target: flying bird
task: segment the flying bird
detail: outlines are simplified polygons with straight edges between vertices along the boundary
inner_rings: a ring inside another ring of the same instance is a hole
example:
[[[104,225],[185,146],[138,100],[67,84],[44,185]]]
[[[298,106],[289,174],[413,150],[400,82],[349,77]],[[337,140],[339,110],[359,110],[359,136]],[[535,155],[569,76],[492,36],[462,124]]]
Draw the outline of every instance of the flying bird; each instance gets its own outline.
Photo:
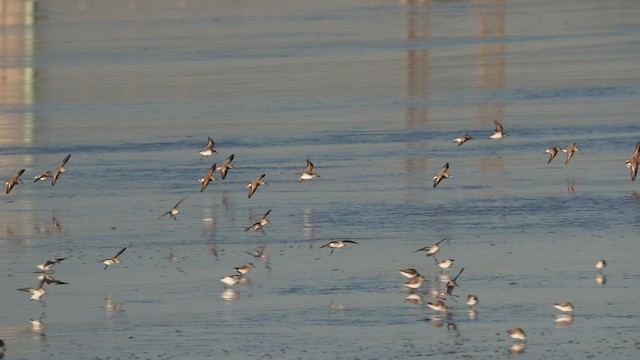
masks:
[[[453,139],[453,142],[459,144],[457,145],[458,147],[460,146],[466,142],[473,139],[474,138],[467,134],[466,134]]]
[[[495,127],[494,132],[490,137],[490,139],[500,139],[504,137],[505,136],[509,136],[509,134],[504,131],[504,127],[498,121],[494,121]]]
[[[186,198],[185,196],[183,199],[182,199],[176,204],[168,211],[164,213],[159,217],[158,216],[158,220],[165,216],[166,215],[168,215],[175,220],[177,220],[177,215],[180,211],[178,207]]]
[[[217,166],[216,162],[209,168],[208,172],[201,178],[197,180],[202,184],[202,186],[200,192],[203,192],[207,187],[209,183],[215,181],[216,179],[214,175],[215,170]]]
[[[426,256],[431,256],[437,253],[440,249],[439,244],[443,242],[444,241],[450,239],[447,237],[444,238],[431,246],[424,247],[413,252],[425,251],[426,252]]]
[[[330,256],[336,248],[342,248],[346,246],[346,243],[349,243],[360,244],[356,242],[349,240],[336,240],[328,243],[319,247],[319,248],[323,248],[327,247],[331,248],[331,249]]]
[[[266,185],[266,182],[263,181],[263,177],[264,178],[266,174],[263,174],[253,180],[248,184],[247,184],[246,188],[249,189],[248,196],[248,198],[251,198],[252,196],[256,191],[259,186]]]
[[[220,171],[223,181],[226,177],[228,170],[234,168],[232,162],[234,158],[234,154],[232,154],[222,163],[215,169]]]
[[[560,147],[557,146],[553,147],[545,149],[544,153],[549,154],[549,158],[547,164],[549,164],[556,156],[558,152],[564,150]]]
[[[207,145],[203,149],[199,151],[199,154],[201,154],[201,157],[200,162],[205,156],[208,157],[218,153],[214,148],[215,145],[213,139],[210,137],[208,137],[208,141]]]
[[[580,151],[580,150],[576,144],[577,143],[573,143],[562,149],[567,155],[565,163],[565,165],[571,160],[573,156],[575,151]]]
[[[52,181],[52,185],[53,187],[56,183],[60,175],[66,171],[65,165],[69,160],[71,156],[71,153],[64,158],[61,162],[53,171],[52,178],[51,176]]]
[[[307,166],[305,172],[301,173],[300,174],[299,172],[300,176],[298,179],[299,183],[305,180],[309,180],[320,176],[314,172],[313,169],[314,166],[312,162],[308,159],[307,160]]]
[[[268,215],[270,214],[271,210],[270,208],[262,217],[259,221],[246,228],[245,231],[250,231],[248,230],[255,231],[261,231],[264,235],[265,233],[263,228],[268,224],[269,224]]]
[[[637,142],[635,147],[634,152],[630,158],[625,162],[625,166],[630,169],[632,181],[635,181],[636,175],[637,177],[638,167],[640,163],[640,141],[638,142]]]
[[[105,266],[103,270],[105,270],[109,267],[108,266],[120,263],[119,255],[120,256],[127,248],[128,247],[125,247],[121,250],[115,255],[113,257],[101,260],[98,262],[101,262],[106,265]]]
[[[49,260],[48,260],[44,263],[37,265],[36,267],[41,270],[46,271],[51,270],[52,267],[58,263],[66,259],[67,258],[53,258]]]
[[[19,184],[23,184],[22,179],[21,181],[20,176],[24,173],[25,169],[22,169],[19,171],[14,175],[9,178],[5,181],[6,191],[8,195],[15,185]]]
[[[434,188],[445,178],[449,178],[453,176],[448,173],[449,163],[446,163],[443,168],[439,171],[437,175],[433,177],[433,186]]]

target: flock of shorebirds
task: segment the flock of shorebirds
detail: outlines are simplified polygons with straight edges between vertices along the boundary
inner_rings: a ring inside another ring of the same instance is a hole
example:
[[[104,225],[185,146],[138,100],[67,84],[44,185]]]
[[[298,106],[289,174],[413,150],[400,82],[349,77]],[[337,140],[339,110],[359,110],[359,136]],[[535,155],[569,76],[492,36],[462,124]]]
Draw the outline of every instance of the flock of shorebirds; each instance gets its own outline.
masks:
[[[424,294],[438,299],[425,304],[436,312],[448,312],[449,308],[443,299],[458,297],[452,293],[459,286],[457,282],[465,268],[461,268],[455,277],[451,278],[448,273],[455,260],[449,258],[438,261],[435,255],[439,252],[441,243],[449,239],[445,238],[434,244],[417,250],[414,252],[425,252],[427,257],[433,257],[441,272],[441,282],[445,286],[441,289],[434,289]],[[40,301],[44,307],[43,297],[46,293],[45,284],[63,285],[67,283],[54,279],[52,275],[52,267],[66,258],[54,258],[36,266],[40,271],[37,286],[17,289],[28,293],[31,300]],[[425,277],[413,268],[398,270],[407,279],[404,285],[410,293],[405,300],[418,304],[423,304],[423,295],[417,292],[425,282]],[[210,183],[216,181],[215,173],[219,172],[222,179],[226,178],[230,169],[233,169],[234,154],[232,154],[220,165],[214,163],[198,181],[201,185],[200,192],[204,192]],[[235,274],[224,276],[220,278],[226,289],[246,280],[246,276],[254,267],[253,263],[249,262],[235,268]],[[53,187],[66,170],[66,165],[70,159],[70,153],[54,169],[42,172],[34,177],[34,182],[50,179]],[[566,153],[566,165],[580,149],[575,142],[563,148],[558,146],[548,148],[543,152],[549,155],[547,163],[551,162],[561,150]],[[633,154],[624,164],[630,169],[631,179],[635,180],[640,162],[640,140],[635,146]],[[314,171],[314,164],[307,158],[305,171],[298,173],[298,182],[313,179],[320,176]],[[248,198],[252,197],[261,186],[266,185],[264,179],[267,174],[261,174],[247,184]],[[269,223],[270,208],[257,222],[245,228],[245,231],[259,231],[264,233],[264,229]],[[5,181],[6,193],[10,193],[16,185],[23,184],[21,177],[26,169],[22,169]],[[128,248],[124,247],[113,256],[98,261],[104,265],[104,271],[110,266],[121,263],[120,257]],[[433,178],[433,188],[437,187],[443,180],[451,177],[448,162]],[[207,144],[199,153],[201,156],[200,160],[218,153],[213,139],[209,136]],[[359,244],[350,240],[334,240],[319,247],[330,248],[333,255],[334,250],[344,248],[348,244]],[[176,220],[179,213],[179,207],[186,197],[180,200],[170,209],[161,215],[158,219],[168,216]],[[489,139],[500,139],[509,135],[498,121],[495,121],[495,129]],[[508,335],[521,342],[526,341],[526,335],[522,328],[508,330]],[[571,314],[575,307],[569,302],[558,302],[553,306],[562,312]],[[469,307],[470,314],[478,303],[478,297],[471,294],[467,296],[466,303]],[[453,142],[460,146],[473,139],[471,135],[465,134],[454,139]],[[265,260],[264,246],[247,253],[257,258]],[[556,321],[560,323],[572,323],[572,316],[558,316]],[[516,353],[524,350],[524,344],[517,342],[511,350]],[[596,262],[596,267],[600,272],[607,265],[603,259]],[[604,283],[603,279],[598,283]]]

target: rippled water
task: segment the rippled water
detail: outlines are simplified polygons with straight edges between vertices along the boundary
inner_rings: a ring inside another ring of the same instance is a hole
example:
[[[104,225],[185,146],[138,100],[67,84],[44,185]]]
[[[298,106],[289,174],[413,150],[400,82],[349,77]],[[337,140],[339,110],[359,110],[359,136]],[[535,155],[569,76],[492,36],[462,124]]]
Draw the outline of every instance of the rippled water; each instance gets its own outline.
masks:
[[[517,355],[507,329],[522,326],[529,336],[522,358],[637,358],[640,276],[636,264],[640,195],[624,164],[640,137],[638,55],[640,5],[633,1],[430,1],[422,2],[320,1],[185,1],[5,1],[0,61],[0,175],[5,178],[25,167],[24,182],[3,198],[0,213],[0,337],[7,345],[6,358],[172,358],[379,359],[416,357],[493,358]],[[436,314],[424,304],[407,302],[399,269],[414,267],[429,280],[422,291],[443,286],[434,260],[414,251],[446,237],[437,258],[454,258],[453,275],[465,267],[446,314]],[[66,257],[52,275],[69,285],[46,285],[45,307],[15,289],[37,285],[35,265],[53,257]],[[236,168],[201,192],[197,179],[234,152]],[[227,291],[218,279],[249,260],[256,264],[246,283]],[[70,152],[72,156],[56,187],[30,181],[37,173],[55,166]],[[565,167],[563,152],[548,166],[544,148],[575,143],[582,149]],[[577,308],[570,323],[557,322],[553,302],[571,300]],[[306,158],[312,159],[320,178],[298,183],[296,173],[304,170]],[[265,234],[242,231],[272,208]],[[267,184],[248,200],[245,184],[264,172]],[[220,155],[198,161],[208,135],[214,138]],[[447,161],[453,176],[434,189],[430,180]],[[502,122],[510,136],[502,140],[489,140],[495,119]],[[340,238],[359,242],[333,252],[319,246]],[[121,263],[104,270],[99,261],[125,248]],[[177,221],[158,217],[185,196]],[[594,264],[600,257],[609,261],[602,284]],[[466,132],[476,138],[458,148],[450,140]],[[269,260],[254,258],[246,253],[264,245]],[[464,301],[470,292],[481,299],[471,312]],[[40,317],[45,325],[33,328],[29,320]]]

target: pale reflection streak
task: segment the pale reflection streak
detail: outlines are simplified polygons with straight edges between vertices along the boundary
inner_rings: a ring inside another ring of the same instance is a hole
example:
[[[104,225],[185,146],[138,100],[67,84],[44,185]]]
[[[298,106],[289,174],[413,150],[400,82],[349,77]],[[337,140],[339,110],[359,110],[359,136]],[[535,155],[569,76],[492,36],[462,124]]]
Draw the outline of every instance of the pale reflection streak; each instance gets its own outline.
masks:
[[[476,89],[492,92],[505,87],[506,77],[505,57],[506,43],[497,39],[505,37],[505,0],[474,0],[477,6],[477,17],[478,21],[476,31],[477,39],[490,38],[496,40],[492,42],[484,42],[478,45],[476,63]],[[476,119],[479,125],[487,129],[487,139],[494,126],[494,120],[502,123],[507,129],[510,124],[503,122],[504,114],[504,102],[499,100],[480,103],[476,108]],[[480,157],[478,165],[480,172],[493,174],[504,169],[504,159],[498,155],[494,157]],[[491,181],[498,189],[502,188],[503,182],[498,178],[491,176]]]
[[[32,108],[34,101],[34,72],[35,40],[34,27],[36,2],[29,0],[0,0],[0,58],[0,135],[0,147],[8,148],[32,144],[34,140],[35,116]],[[5,211],[0,222],[6,226],[6,236],[13,241],[21,242],[23,237],[33,234],[33,213],[29,211]],[[24,153],[20,155],[0,158],[0,174],[12,174],[21,168],[29,169],[34,160],[33,155]],[[33,209],[33,203],[30,198],[19,195],[26,189],[18,188],[15,194],[7,195],[15,199],[20,196],[15,205],[25,210]],[[15,109],[24,109],[16,112]],[[5,111],[8,107],[11,111]]]
[[[428,93],[429,68],[428,63],[428,50],[423,48],[413,48],[411,41],[428,39],[428,1],[409,0],[407,4],[406,21],[406,37],[409,42],[409,48],[406,52],[405,72],[406,76],[406,95],[408,104],[405,111],[405,126],[410,127],[425,126],[428,122],[428,115],[425,103]],[[405,188],[409,189],[406,195],[406,202],[425,202],[422,198],[416,196],[412,189],[428,187],[427,176],[412,176],[412,174],[424,174],[427,170],[427,159],[423,156],[412,156],[405,159],[405,173],[407,174]],[[408,143],[409,148],[423,148],[427,146],[426,142]]]

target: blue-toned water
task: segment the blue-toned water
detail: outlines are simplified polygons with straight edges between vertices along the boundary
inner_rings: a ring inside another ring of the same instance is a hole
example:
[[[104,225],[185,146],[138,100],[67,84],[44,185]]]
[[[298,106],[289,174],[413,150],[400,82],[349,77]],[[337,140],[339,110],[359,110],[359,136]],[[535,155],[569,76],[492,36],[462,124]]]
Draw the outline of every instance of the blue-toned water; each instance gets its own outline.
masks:
[[[624,165],[640,138],[638,52],[640,5],[632,1],[324,1],[8,1],[0,38],[0,176],[5,179],[24,167],[23,183],[0,197],[0,338],[6,343],[6,359],[151,359],[187,358],[278,359],[502,358],[633,358],[638,356],[640,274],[636,265],[640,194]],[[452,277],[464,267],[446,313],[436,313],[425,305],[446,281],[432,259],[414,251],[446,237],[436,258],[453,258]],[[55,266],[53,276],[68,285],[45,284],[44,306],[17,289],[38,285],[36,265],[54,257],[67,259]],[[425,276],[421,305],[409,302],[399,269],[415,268]],[[233,152],[235,168],[201,193],[199,180],[214,162],[221,163]],[[40,172],[53,168],[68,154],[73,154],[56,186],[31,180]],[[219,279],[248,261],[256,265],[243,282],[228,290]],[[564,152],[547,165],[546,148],[575,142],[581,149],[566,166]],[[572,319],[560,321],[554,302],[571,301],[577,307]],[[529,336],[524,349],[506,335],[506,330],[521,326]],[[264,172],[266,184],[248,200],[246,184]],[[264,233],[243,231],[272,208]],[[309,157],[320,178],[297,182]],[[452,176],[433,188],[432,178],[447,162]],[[320,246],[338,238],[359,242],[334,251]],[[221,154],[199,160],[209,135]],[[489,140],[497,119],[511,136],[501,140]],[[100,261],[125,248],[120,263],[105,269]],[[176,220],[159,217],[185,196]],[[458,148],[451,139],[466,133],[475,138]],[[481,302],[471,309],[464,303],[468,293],[477,295]],[[594,265],[601,257],[610,263],[600,274]],[[246,254],[263,246],[266,259]],[[32,326],[30,319],[40,319],[44,325]]]

